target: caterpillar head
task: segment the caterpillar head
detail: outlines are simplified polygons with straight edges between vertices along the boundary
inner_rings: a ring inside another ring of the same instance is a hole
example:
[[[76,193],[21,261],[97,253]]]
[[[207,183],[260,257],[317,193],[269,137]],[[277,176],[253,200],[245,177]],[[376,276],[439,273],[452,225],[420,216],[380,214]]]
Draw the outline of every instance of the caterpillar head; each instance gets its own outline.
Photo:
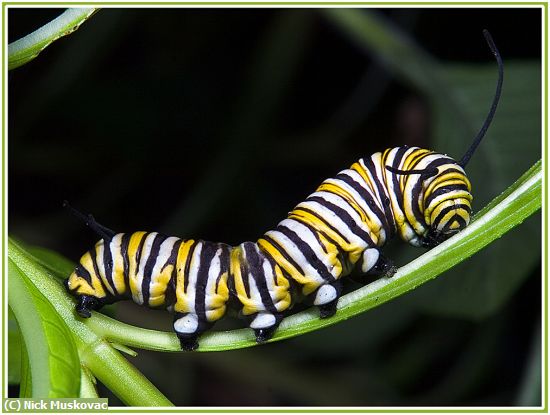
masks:
[[[463,169],[467,164],[483,138],[493,119],[500,98],[503,81],[503,63],[500,55],[489,32],[484,29],[483,34],[491,51],[495,57],[498,65],[498,79],[495,94],[488,114],[481,128],[469,148],[458,163],[447,156],[432,154],[437,160],[430,163],[430,155],[411,170],[400,170],[386,165],[386,169],[396,174],[416,178],[406,181],[416,183],[409,187],[409,203],[412,219],[409,220],[417,236],[409,239],[412,243],[426,247],[434,247],[466,227],[470,221],[472,196],[470,183]],[[411,201],[414,193],[423,195],[418,199],[423,206],[415,206]],[[423,212],[423,224],[418,219]]]
[[[82,317],[87,318],[91,316],[91,311],[100,309],[104,304],[104,298],[106,294],[101,284],[98,276],[93,269],[90,272],[84,264],[90,265],[92,260],[88,251],[81,259],[79,264],[71,274],[64,282],[64,284],[68,292],[77,299],[76,312]]]
[[[461,166],[457,164],[447,164],[436,168],[437,174],[425,182],[424,197],[423,201],[424,207],[424,219],[429,231],[420,239],[423,247],[432,247],[437,245],[463,229],[470,223],[472,195],[470,182]]]
[[[97,249],[103,246],[106,241],[110,241],[116,233],[100,224],[96,221],[92,215],[86,215],[69,205],[68,201],[64,201],[63,206],[76,217],[83,221],[83,222],[103,238],[96,245],[96,246],[82,256],[78,265],[68,278],[64,282],[65,287],[70,294],[77,298],[78,302],[76,308],[77,313],[82,317],[87,318],[91,316],[91,311],[100,309],[104,305],[113,301],[113,298],[109,298],[103,286],[96,264],[95,259],[97,255]]]

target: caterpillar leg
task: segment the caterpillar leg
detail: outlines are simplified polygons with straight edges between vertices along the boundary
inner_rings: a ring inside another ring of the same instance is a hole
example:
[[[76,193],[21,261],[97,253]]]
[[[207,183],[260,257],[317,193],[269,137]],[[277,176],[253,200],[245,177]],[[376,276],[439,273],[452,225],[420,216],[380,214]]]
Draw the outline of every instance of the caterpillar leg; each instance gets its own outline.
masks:
[[[396,273],[397,269],[391,260],[385,257],[378,248],[368,248],[363,252],[362,256],[357,265],[357,269],[363,275],[370,275],[391,277]]]
[[[197,339],[200,334],[210,328],[212,324],[205,322],[201,322],[196,314],[192,313],[176,313],[174,317],[174,322],[173,324],[174,330],[180,342],[182,350],[187,351],[192,351],[198,348],[199,344]]]
[[[77,304],[75,309],[79,315],[84,318],[88,318],[91,317],[91,311],[100,309],[103,305],[103,301],[96,297],[92,295],[82,294],[83,295],[74,294],[70,287],[70,279],[66,279],[64,282],[64,285],[68,292],[76,296],[77,300]]]
[[[258,312],[252,321],[249,326],[254,330],[257,342],[262,343],[268,340],[272,337],[279,325],[283,318],[283,315],[279,313],[268,313],[270,312]]]
[[[326,284],[321,286],[315,293],[314,301],[314,305],[318,306],[320,314],[320,318],[327,318],[333,316],[336,312],[336,308],[338,300],[341,294],[342,288],[342,282],[338,280],[330,284]]]
[[[97,298],[93,296],[87,295],[79,295],[78,298],[78,302],[75,308],[80,317],[87,318],[91,317],[91,311],[100,309],[103,305],[101,301]]]

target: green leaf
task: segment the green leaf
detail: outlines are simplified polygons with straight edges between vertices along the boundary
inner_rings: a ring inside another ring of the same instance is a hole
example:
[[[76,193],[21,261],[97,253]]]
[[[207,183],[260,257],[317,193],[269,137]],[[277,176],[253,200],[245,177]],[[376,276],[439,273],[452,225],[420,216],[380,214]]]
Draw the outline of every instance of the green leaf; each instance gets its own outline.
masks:
[[[12,311],[9,308],[8,317],[8,384],[17,384],[21,382],[22,348],[23,347],[19,328]]]
[[[49,378],[47,362],[49,342],[59,341],[58,347],[64,347],[63,342],[70,338],[76,346],[80,360],[76,359],[76,366],[80,371],[80,364],[84,365],[96,377],[126,404],[140,406],[168,406],[172,404],[147,379],[104,339],[96,334],[92,329],[95,318],[83,319],[77,317],[74,311],[75,303],[62,286],[45,268],[38,264],[36,258],[15,242],[9,238],[8,251],[10,270],[9,274],[10,280],[9,300],[22,331],[25,343],[30,345],[28,350],[32,385],[39,390],[32,390],[32,396],[42,396],[49,391],[49,383],[62,380]],[[41,319],[45,316],[48,321],[65,322],[67,331],[58,339],[49,339],[50,330],[41,330]],[[71,379],[77,387],[69,396],[74,397],[79,396],[78,384],[81,378],[79,370]],[[91,394],[89,379],[81,393]],[[46,264],[50,269],[54,264]]]
[[[26,346],[23,340],[20,346],[22,346],[21,351],[21,376],[20,389],[19,398],[32,398],[32,377],[28,355]]]
[[[80,379],[80,369],[78,356],[75,345],[69,331],[52,306],[28,279],[13,261],[9,260],[8,264],[9,292],[9,303],[20,326],[27,350],[32,381],[32,398],[51,398],[72,397],[78,394]]]
[[[93,8],[70,8],[55,19],[26,36],[8,45],[8,69],[11,70],[20,66],[32,60],[54,41],[73,32],[79,28],[81,24],[95,13],[99,9]]]
[[[64,280],[72,273],[75,267],[75,264],[56,252],[50,250],[42,247],[32,246],[25,246],[28,253],[32,255],[37,263],[49,270],[57,277]]]

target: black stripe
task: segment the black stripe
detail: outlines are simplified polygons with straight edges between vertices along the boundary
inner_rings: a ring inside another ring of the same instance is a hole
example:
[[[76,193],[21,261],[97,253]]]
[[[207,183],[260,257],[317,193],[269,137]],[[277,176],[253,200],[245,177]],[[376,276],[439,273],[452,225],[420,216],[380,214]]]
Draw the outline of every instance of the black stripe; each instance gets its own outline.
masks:
[[[299,274],[305,275],[303,270],[287,253],[281,246],[280,244],[273,239],[267,235],[263,235],[261,239],[265,240],[275,248],[285,259],[288,262],[296,269]],[[267,250],[262,250],[267,258],[271,255]],[[284,270],[284,266],[280,268]],[[274,258],[274,262],[276,262]]]
[[[427,227],[423,214],[420,210],[420,203],[424,202],[420,200],[420,196],[422,189],[424,178],[420,175],[414,175],[419,177],[415,179],[417,180],[413,187],[412,192],[412,208],[413,214],[415,218],[423,227]],[[428,153],[424,156],[433,155],[438,155],[438,158],[429,163],[424,169],[427,170],[431,170],[442,165],[450,163],[455,163],[454,160],[442,155],[439,155],[436,153]],[[422,157],[418,160],[420,160],[424,157]],[[415,167],[413,164],[413,168]]]
[[[83,278],[91,287],[92,282],[91,281],[91,276],[89,272],[85,269],[83,265],[79,263],[76,267],[75,269],[75,273],[77,276]]]
[[[311,246],[302,239],[300,237],[296,232],[285,226],[280,225],[275,229],[282,233],[296,245],[301,252],[312,267],[314,267],[319,274],[324,280],[332,282],[335,281],[334,277],[329,271],[326,266],[316,255]]]
[[[103,281],[100,274],[99,269],[97,262],[96,251],[96,247],[95,247],[89,251],[90,253],[93,266],[95,275],[104,289],[106,293],[106,295],[110,295],[110,293],[107,288],[103,282]]]
[[[265,276],[259,254],[256,250],[256,244],[249,242],[243,243],[243,245],[246,256],[246,261],[248,265],[249,271],[257,286],[263,304],[268,311],[274,314],[278,313],[271,297],[265,280]]]
[[[123,260],[123,277],[125,285],[126,293],[131,295],[131,292],[129,284],[129,260],[128,251],[131,234],[123,234],[121,241],[121,249],[120,254]]]
[[[243,283],[245,291],[247,297],[250,298],[250,290],[248,278],[248,265],[246,260],[244,257],[244,253],[241,253],[240,258],[240,264],[239,262],[240,269],[241,279]]]
[[[143,234],[135,254],[135,260],[136,264],[135,275],[136,277],[138,275],[139,271],[140,262],[144,245],[147,238],[150,234],[151,233],[147,233]]]
[[[450,229],[451,224],[455,221],[459,222],[459,229],[464,229],[462,228],[466,227],[466,222],[463,218],[458,215],[456,215],[452,217],[451,220],[446,223],[444,227],[442,232],[445,233],[449,231]],[[457,231],[456,229],[453,231]]]
[[[229,252],[230,248],[228,245],[219,243],[218,245],[221,250],[220,257],[220,272],[216,280],[215,289],[216,294],[218,291],[219,285],[221,278],[224,273],[229,272]]]
[[[282,277],[286,279],[288,283],[294,283],[294,282],[288,272],[286,271],[267,253],[257,244],[256,244],[259,251],[262,256],[267,259],[271,266],[273,270],[273,277],[274,285],[276,286],[280,285],[278,283],[275,267],[279,267],[283,275]]]
[[[168,282],[165,294],[165,305],[170,306],[176,303],[176,292],[177,270],[177,259],[180,247],[183,242],[180,238],[174,243],[171,254],[162,268],[161,273],[167,266],[172,265],[173,267],[169,282]]]
[[[195,250],[198,244],[198,241],[194,241],[189,249],[187,258],[186,259],[184,270],[184,293],[187,293],[187,289],[189,282],[189,277],[191,261]]]
[[[328,209],[332,211],[347,225],[351,232],[358,236],[361,239],[366,242],[367,245],[372,246],[376,246],[368,234],[368,233],[358,226],[354,219],[343,209],[336,205],[318,196],[311,196],[313,197],[308,197],[307,201],[313,201],[318,203]]]
[[[161,245],[168,237],[164,235],[156,234],[154,239],[144,267],[142,283],[142,287],[141,287],[144,304],[148,305],[149,300],[150,296],[150,284],[152,276],[152,272],[159,255]]]
[[[112,239],[108,241],[104,241],[103,252],[103,261],[105,273],[105,276],[110,285],[113,289],[115,295],[119,294],[115,286],[113,279],[113,260],[110,246]]]
[[[299,206],[293,210],[301,210],[306,212],[314,216],[320,220],[325,226],[329,228],[334,232],[338,234],[347,244],[349,241],[345,236],[340,233],[338,229],[329,223],[319,214],[313,210],[306,207]],[[319,232],[323,233],[323,236],[327,238],[330,242],[339,247],[339,245],[321,229],[316,228]],[[300,220],[301,223],[306,224],[305,219],[301,219],[298,215],[295,219]]]
[[[200,324],[208,321],[206,317],[205,304],[206,289],[207,287],[209,270],[212,264],[212,261],[217,251],[217,247],[216,244],[209,242],[202,242],[202,246],[195,288],[195,310]]]
[[[319,232],[312,226],[306,223],[302,223],[301,221],[297,221],[299,222],[304,226],[308,228],[314,236],[320,246],[324,252],[324,253],[328,255],[328,250],[327,248],[321,239],[320,232]]]
[[[443,185],[442,187],[438,188],[434,191],[427,197],[426,197],[424,201],[424,205],[425,207],[429,206],[433,199],[434,199],[439,196],[452,191],[461,190],[467,191],[467,186],[464,184],[455,184],[453,185]]]
[[[320,246],[325,253],[326,254],[328,254],[328,251],[321,239],[320,233],[321,234],[323,233],[320,231],[314,226],[308,223],[303,221],[298,215],[297,217],[289,218],[289,219],[297,222],[309,229],[310,231],[314,236]]]
[[[438,215],[434,220],[431,226],[433,229],[437,228],[440,222],[447,213],[452,210],[456,210],[463,209],[470,213],[471,209],[468,205],[460,204],[458,205],[449,206],[441,210],[441,211]],[[451,218],[451,220],[457,216],[459,217],[461,216],[455,215]]]
[[[373,195],[351,177],[345,174],[339,173],[335,178],[341,180],[357,191],[359,195],[360,195],[380,221],[386,232],[389,236],[393,232],[393,228],[389,228],[389,223],[384,213],[376,202]],[[366,182],[364,186],[369,186]]]
[[[400,176],[396,174],[391,174],[393,182],[393,186],[398,205],[400,209],[404,211],[404,202],[403,189],[400,183]],[[394,168],[399,168],[405,153],[410,148],[407,146],[399,147],[394,158],[394,163],[390,166]],[[385,173],[388,174],[388,172]]]
[[[376,172],[376,168],[373,161],[371,157],[367,157],[364,161],[365,166],[370,173],[372,178],[376,184],[379,196],[379,203],[383,206],[384,210],[384,214],[381,218],[383,223],[386,222],[384,227],[388,238],[391,238],[395,232],[396,227],[394,218],[393,213],[389,205],[383,202],[387,198],[386,187],[381,178]],[[380,167],[383,169],[386,167],[382,166]]]

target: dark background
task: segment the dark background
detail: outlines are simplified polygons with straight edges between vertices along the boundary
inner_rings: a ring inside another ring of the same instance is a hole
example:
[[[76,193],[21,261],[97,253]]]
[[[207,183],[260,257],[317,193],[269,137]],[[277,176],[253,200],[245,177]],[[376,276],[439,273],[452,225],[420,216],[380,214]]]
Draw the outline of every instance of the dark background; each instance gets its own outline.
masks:
[[[434,110],[422,92],[396,78],[376,56],[357,45],[319,9],[103,9],[83,24],[78,31],[54,43],[33,61],[9,73],[8,209],[10,234],[30,244],[56,251],[75,261],[97,238],[60,207],[64,198],[116,231],[154,230],[186,238],[192,237],[235,244],[256,238],[282,220],[290,209],[310,194],[321,181],[376,151],[404,144],[431,147]],[[205,354],[141,353],[132,361],[177,405],[495,405],[540,404],[540,397],[528,382],[529,367],[536,365],[540,318],[540,259],[525,266],[525,274],[502,306],[478,317],[430,311],[413,300],[415,292],[339,325],[290,340],[241,351]],[[433,58],[448,66],[458,63],[495,65],[480,32],[489,28],[506,62],[540,62],[541,12],[536,9],[387,9],[370,11],[409,37]],[[8,32],[10,43],[59,15],[60,9],[9,9]],[[166,313],[141,310],[130,304],[120,304],[116,316],[133,324],[169,330],[171,318]],[[501,239],[511,247],[528,239],[540,252],[540,231],[529,234],[519,229]],[[400,266],[423,251],[394,242],[388,251]],[[505,189],[478,195],[474,181],[475,211]],[[540,227],[540,216],[527,220],[535,230]],[[475,267],[466,261],[460,272],[475,272]],[[518,169],[524,171],[539,158],[540,153]],[[467,134],[460,145],[464,152],[472,137]],[[484,146],[498,152],[498,137],[493,137],[493,144]],[[229,318],[220,327],[240,326]],[[496,67],[491,66],[491,86],[496,80]],[[489,107],[490,99],[483,95],[483,106]]]

